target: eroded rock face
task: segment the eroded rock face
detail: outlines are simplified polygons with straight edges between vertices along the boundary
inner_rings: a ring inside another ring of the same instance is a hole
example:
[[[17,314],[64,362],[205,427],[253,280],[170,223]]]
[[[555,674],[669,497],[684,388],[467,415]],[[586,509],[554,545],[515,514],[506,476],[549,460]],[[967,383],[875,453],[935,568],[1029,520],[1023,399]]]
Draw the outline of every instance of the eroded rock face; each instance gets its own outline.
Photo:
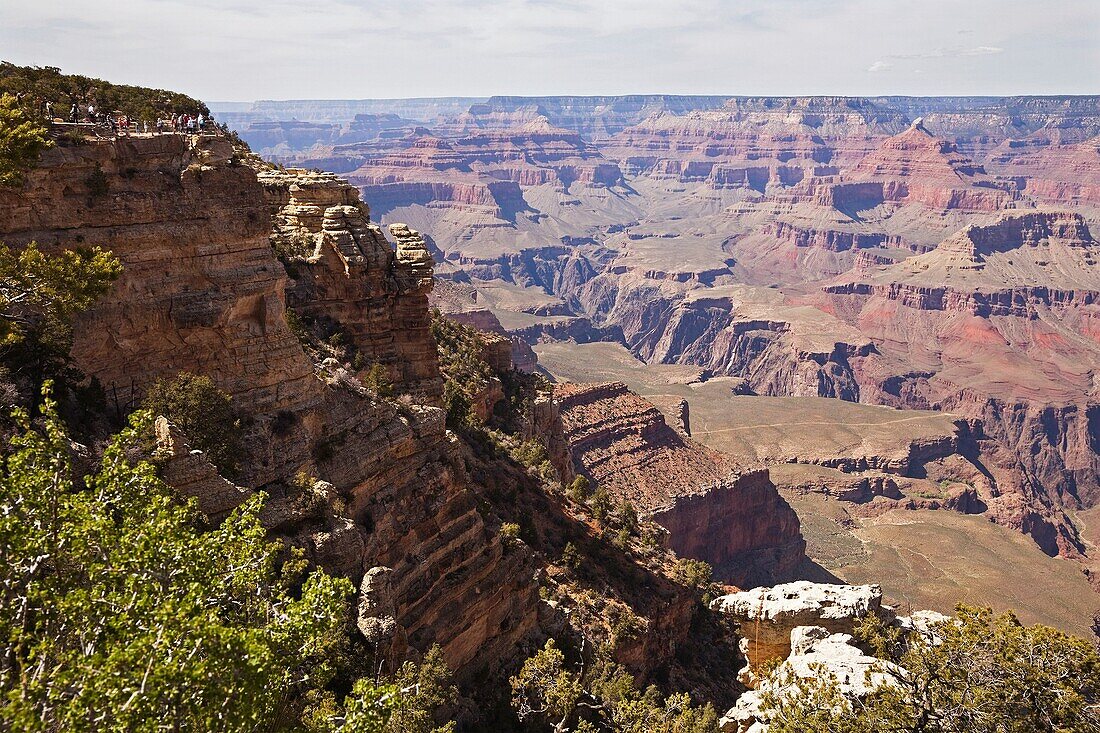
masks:
[[[505,549],[480,515],[463,466],[446,431],[443,411],[430,405],[441,383],[429,334],[423,261],[401,264],[351,187],[331,177],[293,173],[270,177],[263,184],[215,141],[164,135],[47,150],[21,190],[0,189],[0,235],[11,246],[37,240],[47,249],[98,245],[114,251],[125,267],[113,290],[77,321],[72,356],[77,367],[103,384],[109,405],[124,413],[134,406],[152,381],[184,371],[207,375],[232,397],[245,428],[242,486],[271,494],[260,520],[323,566],[358,583],[369,567],[389,566],[394,618],[417,650],[439,642],[449,663],[462,675],[508,658],[536,623],[537,591],[526,554]],[[276,236],[298,233],[303,250],[292,259],[298,273],[289,298],[316,315],[338,321],[354,334],[358,348],[391,367],[395,381],[430,404],[413,404],[403,410],[370,394],[345,370],[314,365],[287,325],[284,293],[290,282],[271,245],[273,211]],[[162,428],[167,480],[205,502],[215,517],[240,500],[240,493],[196,461],[179,437]],[[109,181],[106,194],[88,183],[98,168]],[[306,487],[291,479],[299,472],[313,478]]]
[[[713,609],[730,615],[741,625],[741,644],[747,663],[741,674],[742,683],[755,686],[757,672],[773,659],[787,659],[792,649],[792,631],[799,627],[820,625],[830,633],[850,634],[867,614],[883,612],[881,589],[877,585],[855,586],[824,584],[805,581],[798,581],[770,587],[765,587],[723,596],[712,602]]]
[[[619,501],[630,501],[639,512],[668,529],[670,546],[680,555],[705,560],[713,566],[717,576],[743,586],[790,574],[802,558],[805,545],[800,534],[797,517],[771,484],[766,470],[738,472],[723,455],[700,445],[670,427],[656,407],[620,383],[596,385],[560,385],[557,389],[566,436],[579,471],[587,475]]]
[[[191,449],[184,435],[163,416],[158,416],[153,424],[156,443],[156,457],[162,478],[182,496],[195,499],[201,512],[212,522],[218,523],[249,497],[252,492],[234,485],[219,474],[217,469],[201,451]]]
[[[965,505],[1029,533],[1047,552],[1073,556],[1086,550],[1062,509],[1093,506],[1100,491],[1095,440],[1096,389],[1088,366],[1096,362],[1096,247],[1084,224],[1095,216],[1100,170],[1100,97],[980,98],[718,98],[670,97],[494,99],[431,124],[431,129],[360,145],[362,184],[391,192],[385,215],[433,232],[433,250],[455,278],[494,280],[557,297],[554,309],[524,311],[508,328],[527,340],[618,341],[647,362],[686,364],[741,379],[756,395],[821,396],[914,409],[954,411],[972,424],[976,464],[991,465],[987,492]],[[616,164],[622,180],[610,185],[596,171],[608,162]],[[570,186],[556,171],[587,171]]]
[[[885,685],[894,684],[895,676],[905,672],[897,665],[869,655],[858,646],[851,632],[867,617],[873,614],[904,635],[918,634],[935,643],[938,627],[950,618],[934,611],[917,611],[906,617],[897,617],[893,608],[881,604],[881,592],[877,586],[852,586],[798,582],[724,596],[711,603],[715,609],[731,615],[740,625],[741,643],[747,662],[739,678],[752,688],[738,698],[737,703],[720,721],[721,730],[731,733],[766,733],[769,728],[767,716],[762,709],[765,695],[798,694],[798,682],[828,675],[835,681],[838,693],[850,699],[858,699]],[[763,667],[777,660],[783,660],[762,679],[756,675]]]
[[[369,208],[359,200],[359,192],[334,174],[317,174],[293,169],[268,171],[258,174],[269,204],[276,210],[272,244],[292,265],[296,278],[288,293],[288,307],[305,317],[335,321],[349,334],[358,352],[364,356],[364,371],[377,363],[385,367],[391,380],[399,389],[433,400],[442,393],[435,348],[428,329],[427,297],[431,290],[433,260],[421,235],[399,224],[389,228],[397,243],[396,252],[385,238],[380,227],[370,221]]]

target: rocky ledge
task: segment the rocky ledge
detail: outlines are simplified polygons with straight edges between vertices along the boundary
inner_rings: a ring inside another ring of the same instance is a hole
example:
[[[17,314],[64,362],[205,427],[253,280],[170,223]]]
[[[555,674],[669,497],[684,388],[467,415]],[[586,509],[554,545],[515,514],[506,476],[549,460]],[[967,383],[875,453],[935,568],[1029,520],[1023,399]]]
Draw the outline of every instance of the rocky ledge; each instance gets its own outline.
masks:
[[[593,385],[564,384],[557,388],[564,430],[578,470],[610,493],[617,502],[630,501],[640,513],[668,529],[670,546],[680,555],[705,560],[713,566],[718,577],[740,585],[750,585],[788,576],[802,560],[805,546],[795,513],[779,495],[764,469],[740,472],[722,455],[699,444],[668,425],[658,408],[620,383]]]

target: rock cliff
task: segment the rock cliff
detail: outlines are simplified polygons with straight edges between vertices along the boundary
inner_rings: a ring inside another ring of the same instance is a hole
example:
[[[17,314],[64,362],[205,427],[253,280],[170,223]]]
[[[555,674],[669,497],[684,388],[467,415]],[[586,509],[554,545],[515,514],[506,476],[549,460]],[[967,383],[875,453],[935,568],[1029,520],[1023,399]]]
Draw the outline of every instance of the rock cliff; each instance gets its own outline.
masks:
[[[510,658],[516,643],[535,627],[537,594],[524,553],[507,551],[482,516],[440,409],[430,406],[440,387],[433,343],[426,330],[429,266],[410,232],[397,231],[397,253],[369,218],[354,189],[328,176],[265,174],[263,184],[222,138],[163,135],[58,147],[46,153],[21,190],[0,190],[0,235],[13,246],[37,239],[46,249],[97,245],[113,250],[125,268],[113,291],[76,323],[73,363],[103,386],[109,406],[122,413],[134,406],[152,381],[184,370],[207,375],[230,394],[244,421],[246,453],[240,484],[272,495],[264,522],[323,565],[356,581],[372,566],[389,566],[396,619],[415,649],[439,642],[448,661],[463,674]],[[287,323],[287,299],[311,314],[340,322],[367,356],[386,365],[402,388],[425,395],[426,404],[401,409],[370,394],[343,365],[315,366]],[[296,233],[314,249],[293,261],[297,278],[292,284],[271,245],[273,214],[276,238]],[[219,486],[207,469],[175,463],[165,475],[189,492],[189,486]],[[299,471],[314,478],[312,487],[296,487],[290,479]],[[237,489],[221,484],[219,495],[232,501]],[[214,516],[228,505],[220,498]]]
[[[671,428],[657,408],[619,383],[596,385],[561,384],[557,389],[566,436],[579,471],[607,490],[617,502],[630,501],[640,513],[668,529],[670,546],[680,555],[705,560],[713,566],[718,577],[740,585],[751,585],[791,575],[803,558],[804,545],[794,513],[776,491],[765,470],[739,472],[725,456],[704,447]]]

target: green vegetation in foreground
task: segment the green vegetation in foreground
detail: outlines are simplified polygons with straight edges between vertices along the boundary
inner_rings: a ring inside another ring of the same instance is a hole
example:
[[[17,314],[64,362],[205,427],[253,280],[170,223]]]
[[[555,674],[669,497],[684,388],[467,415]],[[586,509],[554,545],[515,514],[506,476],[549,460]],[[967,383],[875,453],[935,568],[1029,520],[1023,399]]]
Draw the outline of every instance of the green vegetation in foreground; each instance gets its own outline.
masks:
[[[42,151],[53,144],[47,128],[42,121],[24,108],[13,95],[0,92],[0,187],[14,187],[22,185],[24,173],[36,163]]]
[[[881,731],[904,733],[1092,733],[1100,729],[1100,654],[1093,644],[1044,625],[1023,626],[1011,612],[998,615],[987,609],[959,606],[953,618],[934,626],[931,634],[912,633],[907,636],[870,615],[856,634],[862,643],[884,661],[879,670],[889,681],[859,700],[842,695],[836,678],[824,670],[814,679],[785,680],[790,686],[763,694],[763,713],[772,733],[877,733]]]
[[[79,75],[63,74],[57,67],[26,67],[0,61],[0,94],[24,95],[23,102],[37,112],[44,110],[45,101],[53,102],[56,116],[65,116],[73,103],[84,105],[92,103],[103,112],[117,111],[135,119],[155,120],[159,117],[185,113],[210,115],[207,105],[189,96],[171,91],[134,86],[113,84],[104,80]]]
[[[521,720],[539,730],[551,730],[556,732],[594,733],[613,730],[617,733],[718,733],[718,717],[712,705],[694,707],[687,693],[675,694],[663,699],[657,687],[651,686],[642,691],[636,689],[632,676],[605,653],[599,653],[591,666],[575,671],[568,669],[564,655],[551,638],[542,649],[524,663],[519,673],[511,678],[512,704]]]
[[[0,485],[0,629],[6,648],[0,660],[0,729],[27,731],[150,731],[166,729],[240,731],[271,730],[428,732],[450,730],[434,726],[433,710],[454,695],[437,650],[422,667],[406,665],[392,682],[357,681],[341,705],[332,691],[348,655],[351,584],[286,556],[281,544],[268,541],[258,518],[264,495],[255,495],[212,532],[204,532],[194,503],[180,504],[156,475],[153,464],[129,457],[147,451],[150,413],[134,413],[130,427],[110,442],[95,473],[75,482],[68,457],[69,441],[47,389],[37,430],[24,410],[14,415],[19,431],[3,461]]]
[[[122,270],[121,262],[111,253],[98,248],[66,250],[55,256],[44,254],[33,242],[17,252],[0,243],[0,346],[12,346],[33,335],[35,341],[53,350],[68,349],[72,318],[106,292]]]
[[[106,292],[122,270],[121,262],[111,253],[98,248],[66,250],[54,255],[45,254],[33,242],[18,252],[0,243],[0,385],[6,404],[27,403],[37,398],[42,381],[48,377],[73,384],[82,380],[68,368],[73,318]],[[12,382],[24,385],[21,390]]]

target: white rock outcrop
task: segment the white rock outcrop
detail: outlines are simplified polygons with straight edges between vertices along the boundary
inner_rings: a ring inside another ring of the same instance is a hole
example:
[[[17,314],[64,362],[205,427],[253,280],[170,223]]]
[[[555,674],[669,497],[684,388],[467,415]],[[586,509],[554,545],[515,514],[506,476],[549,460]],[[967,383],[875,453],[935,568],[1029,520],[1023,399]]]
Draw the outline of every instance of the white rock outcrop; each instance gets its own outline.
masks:
[[[795,680],[821,678],[823,670],[835,679],[841,693],[847,697],[858,698],[891,681],[890,670],[897,669],[894,665],[866,654],[853,643],[853,637],[845,633],[832,634],[822,626],[803,626],[792,629],[790,641],[791,654],[770,676],[760,682],[758,689],[748,691],[739,698],[736,705],[721,720],[721,730],[733,733],[765,733],[768,729],[767,723],[761,714],[762,697],[767,693],[783,694],[786,689],[794,689]]]
[[[741,649],[748,664],[739,673],[740,680],[749,687],[756,687],[756,671],[771,659],[785,659],[790,655],[792,632],[802,626],[822,627],[830,633],[850,634],[865,616],[873,613],[893,617],[892,610],[882,605],[882,592],[878,585],[839,585],[799,581],[770,587],[764,587],[723,596],[712,602],[712,608],[732,616],[741,626]]]

